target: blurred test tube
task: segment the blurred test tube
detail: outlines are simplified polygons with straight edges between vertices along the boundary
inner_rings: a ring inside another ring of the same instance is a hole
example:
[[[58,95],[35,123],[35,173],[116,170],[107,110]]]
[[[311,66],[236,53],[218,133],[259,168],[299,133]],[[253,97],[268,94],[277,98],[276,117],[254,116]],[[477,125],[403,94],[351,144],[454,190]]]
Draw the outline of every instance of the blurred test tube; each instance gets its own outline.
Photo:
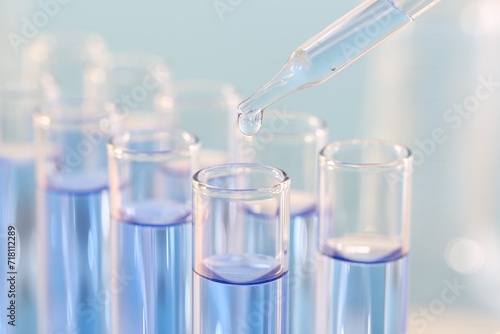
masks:
[[[172,126],[184,129],[193,133],[199,137],[202,144],[202,149],[200,153],[200,168],[211,166],[228,162],[234,148],[235,140],[235,130],[237,122],[237,114],[235,111],[240,98],[234,87],[230,83],[217,82],[206,80],[192,80],[188,81],[181,81],[175,85],[175,103],[171,106],[171,111],[173,119]],[[163,105],[163,99],[167,98],[167,103],[169,102],[168,97],[163,97],[159,96],[160,105]]]
[[[21,72],[1,73],[0,94],[0,236],[2,247],[14,246],[15,254],[10,272],[17,272],[15,283],[16,289],[16,297],[10,298],[8,293],[10,284],[6,277],[2,278],[0,285],[0,299],[3,305],[10,305],[10,300],[14,300],[16,304],[17,314],[23,316],[23,321],[17,321],[15,327],[6,325],[9,317],[1,320],[0,333],[30,333],[36,331],[36,270],[35,265],[36,245],[34,205],[34,160],[32,114],[40,98],[41,94],[37,86],[28,82]],[[15,231],[15,244],[7,242],[14,239],[8,239],[8,231]]]
[[[48,94],[47,98],[51,100],[57,100],[69,98],[83,98],[95,100],[105,100],[106,71],[110,62],[110,58],[105,41],[99,35],[73,32],[60,32],[51,34],[39,34],[23,51],[23,68],[37,77],[47,90]]]
[[[147,129],[128,132],[114,136],[108,147],[112,222],[111,229],[111,264],[112,274],[124,278],[111,294],[112,333],[120,334],[151,333],[191,333],[191,284],[192,280],[191,265],[191,177],[196,168],[196,156],[200,146],[196,137],[184,131],[176,130]]]
[[[108,71],[106,88],[107,99],[115,104],[118,112],[118,126],[124,130],[129,130],[145,128],[155,128],[159,126],[165,127],[172,123],[170,110],[173,104],[171,72],[163,59],[159,56],[142,53],[123,52],[112,54],[112,62]]]
[[[237,130],[237,162],[252,162],[274,166],[284,170],[291,178],[290,207],[290,288],[289,302],[290,306],[289,329],[290,333],[306,333],[314,326],[315,269],[317,238],[317,180],[318,158],[319,152],[327,142],[327,131],[325,122],[317,117],[304,113],[290,111],[268,110],[260,131],[253,136],[246,136]]]
[[[39,333],[66,333],[70,332],[93,333],[106,333],[108,327],[106,322],[109,303],[108,279],[107,272],[104,268],[108,268],[107,241],[109,234],[109,215],[106,146],[111,107],[107,104],[96,103],[83,100],[67,100],[60,102],[53,102],[42,105],[34,116],[35,128],[37,189],[37,214],[39,302]]]

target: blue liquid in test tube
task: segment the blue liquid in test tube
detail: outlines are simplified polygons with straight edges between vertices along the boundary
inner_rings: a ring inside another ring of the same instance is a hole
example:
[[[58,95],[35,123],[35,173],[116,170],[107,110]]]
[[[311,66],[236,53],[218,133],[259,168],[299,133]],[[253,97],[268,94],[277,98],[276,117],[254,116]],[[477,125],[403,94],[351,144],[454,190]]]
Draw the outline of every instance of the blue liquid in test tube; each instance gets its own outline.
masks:
[[[108,261],[109,212],[106,149],[107,133],[102,124],[107,124],[108,110],[106,105],[81,101],[72,100],[42,106],[35,116],[37,167],[37,229],[39,244],[38,260],[39,264],[39,333],[64,333],[68,332],[97,333],[105,333],[108,327],[109,307],[109,295],[107,271]]]
[[[151,129],[153,130],[138,130],[118,135],[112,139],[108,149],[110,165],[110,178],[112,211],[111,242],[111,263],[112,275],[117,275],[121,279],[112,289],[111,303],[112,333],[191,333],[192,267],[191,239],[192,235],[191,212],[191,177],[195,168],[195,158],[199,148],[197,138],[183,131]]]
[[[36,259],[35,204],[35,182],[32,114],[40,96],[38,91],[19,71],[10,73],[2,73],[0,88],[0,243],[6,255],[5,261],[2,267],[3,272],[0,282],[0,303],[7,308],[14,302],[15,310],[11,318],[11,311],[7,309],[0,322],[0,333],[27,333],[36,331],[36,289],[37,285],[36,272]]]
[[[352,333],[379,333],[383,334],[406,333],[409,236],[409,218],[411,182],[411,152],[403,146],[383,141],[367,140],[352,140],[328,144],[320,153],[319,245],[316,296],[316,332],[333,334]]]
[[[402,250],[390,240],[374,235],[370,235],[365,238],[361,237],[352,247],[365,247],[369,249],[369,253],[347,255],[330,249],[324,249],[319,256],[318,286],[326,287],[333,282],[331,298],[334,300],[333,309],[335,313],[333,330],[326,333],[342,333],[346,331],[356,333],[404,333],[406,325],[408,266],[408,254],[402,254]]]
[[[85,332],[102,331],[107,307],[106,297],[100,295],[106,293],[104,284],[103,261],[103,229],[109,229],[109,213],[107,179],[104,174],[89,175],[89,179],[74,184],[75,188],[48,188],[41,190],[39,195],[40,217],[47,224],[39,231],[44,241],[41,264],[44,278],[43,293],[44,306],[50,307],[50,311],[41,311],[49,317],[43,320],[50,323],[49,327],[58,330],[75,327]],[[97,180],[93,188],[88,187]]]
[[[199,293],[200,299],[195,301],[197,307],[203,311],[203,319],[200,325],[206,332],[223,333],[228,333],[230,328],[235,333],[267,333],[271,334],[285,333],[284,329],[288,326],[279,315],[287,306],[288,301],[286,291],[288,283],[288,274],[280,273],[280,264],[274,258],[270,257],[234,254],[225,256],[215,256],[204,261],[204,267],[200,270],[205,275],[194,274],[195,293]],[[258,277],[258,281],[251,278]]]

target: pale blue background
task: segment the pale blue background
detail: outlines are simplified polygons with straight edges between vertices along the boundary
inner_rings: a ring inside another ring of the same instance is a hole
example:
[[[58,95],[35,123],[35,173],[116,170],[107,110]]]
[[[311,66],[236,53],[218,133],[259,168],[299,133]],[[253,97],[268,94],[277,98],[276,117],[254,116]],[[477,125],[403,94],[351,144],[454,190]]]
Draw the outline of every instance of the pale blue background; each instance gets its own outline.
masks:
[[[500,209],[500,175],[498,165],[500,157],[500,87],[456,129],[442,119],[445,111],[474,93],[480,77],[492,75],[495,81],[500,81],[500,0],[444,0],[414,24],[322,86],[298,93],[280,102],[280,106],[312,113],[325,119],[329,124],[331,140],[359,137],[370,137],[394,140],[405,144],[420,152],[417,143],[430,138],[433,130],[440,127],[445,132],[447,140],[425,155],[422,165],[415,167],[412,221],[412,272],[411,279],[412,313],[422,307],[436,306],[447,281],[459,281],[467,289],[431,319],[424,322],[409,321],[410,333],[500,333]],[[150,52],[165,56],[178,79],[195,78],[217,79],[232,82],[247,96],[268,80],[299,44],[361,1],[275,0],[233,0],[234,8],[220,19],[211,0],[162,0],[124,1],[70,0],[42,30],[81,30],[98,32],[104,36],[113,50]],[[22,16],[28,17],[41,8],[35,3],[0,0],[0,20],[2,27],[0,38],[2,67],[13,67],[19,56],[12,51],[5,37],[8,31],[19,31]],[[457,263],[470,273],[457,272]],[[424,319],[416,313],[415,319]]]

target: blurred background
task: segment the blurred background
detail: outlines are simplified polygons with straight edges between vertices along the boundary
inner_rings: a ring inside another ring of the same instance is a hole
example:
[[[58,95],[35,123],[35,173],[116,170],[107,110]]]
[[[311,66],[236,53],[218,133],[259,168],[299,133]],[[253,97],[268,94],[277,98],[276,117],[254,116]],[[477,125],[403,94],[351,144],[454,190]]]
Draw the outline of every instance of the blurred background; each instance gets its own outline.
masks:
[[[409,312],[409,333],[500,333],[500,204],[500,148],[500,18],[500,0],[444,0],[411,25],[323,85],[297,93],[279,102],[280,107],[312,113],[326,120],[330,131],[330,141],[351,138],[370,138],[386,139],[406,144],[414,151],[411,271],[411,308]],[[198,0],[184,1],[162,0],[137,1],[55,0],[0,0],[0,71],[11,70],[20,67],[22,51],[26,44],[42,32],[63,31],[95,32],[103,36],[112,51],[133,51],[157,54],[166,59],[176,79],[206,79],[230,82],[246,97],[267,81],[283,64],[297,46],[362,1],[232,0]]]

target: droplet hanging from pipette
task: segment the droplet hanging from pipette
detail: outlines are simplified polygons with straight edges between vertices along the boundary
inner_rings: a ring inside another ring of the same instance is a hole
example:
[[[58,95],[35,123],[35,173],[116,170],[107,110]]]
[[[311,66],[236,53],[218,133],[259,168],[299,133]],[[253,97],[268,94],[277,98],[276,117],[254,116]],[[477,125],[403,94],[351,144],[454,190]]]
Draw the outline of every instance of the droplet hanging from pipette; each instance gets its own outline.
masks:
[[[239,111],[238,121],[240,130],[242,133],[248,136],[251,136],[257,133],[261,127],[264,109],[254,110],[249,112],[245,112]]]

